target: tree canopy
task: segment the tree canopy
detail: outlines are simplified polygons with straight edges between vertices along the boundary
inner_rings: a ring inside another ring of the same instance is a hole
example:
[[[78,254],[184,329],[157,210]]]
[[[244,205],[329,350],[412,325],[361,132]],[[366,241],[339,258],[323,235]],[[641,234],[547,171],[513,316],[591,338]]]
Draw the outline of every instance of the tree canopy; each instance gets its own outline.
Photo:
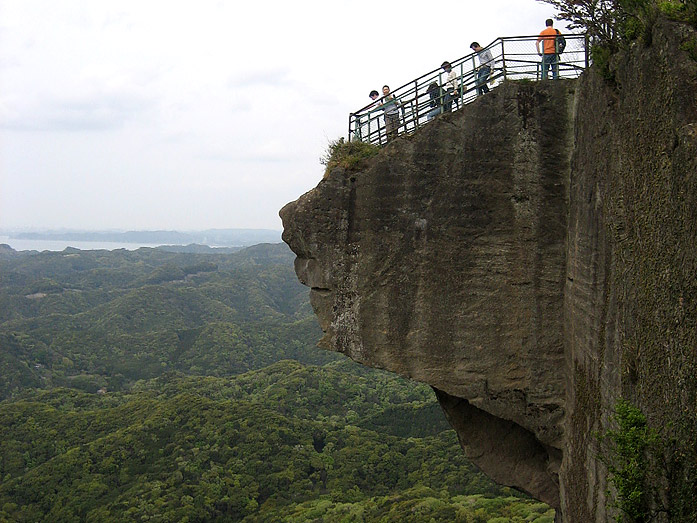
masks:
[[[27,253],[0,251],[0,461],[0,522],[73,521],[446,521],[479,522],[502,521],[552,523],[554,510],[488,480],[465,458],[429,387],[353,363],[340,355],[315,348],[321,334],[310,308],[306,288],[299,284],[292,270],[292,254],[284,245],[254,247],[235,253],[175,253],[156,249]]]

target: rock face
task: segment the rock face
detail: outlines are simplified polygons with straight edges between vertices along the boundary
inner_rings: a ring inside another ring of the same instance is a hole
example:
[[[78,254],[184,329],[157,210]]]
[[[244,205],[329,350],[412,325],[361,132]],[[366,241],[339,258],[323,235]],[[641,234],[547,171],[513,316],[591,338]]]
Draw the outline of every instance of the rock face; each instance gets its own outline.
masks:
[[[506,85],[468,107],[432,122],[424,131],[388,147],[366,171],[349,173],[336,169],[319,186],[282,210],[285,240],[298,255],[296,269],[301,282],[311,287],[311,300],[325,334],[322,344],[367,365],[384,368],[432,385],[445,400],[447,414],[454,425],[461,425],[460,436],[468,456],[496,480],[522,488],[551,504],[558,505],[557,474],[561,458],[564,387],[563,317],[564,257],[567,209],[565,176],[569,168],[571,136],[569,118],[573,89],[571,81],[542,85]],[[490,431],[506,435],[506,439],[491,438]],[[521,452],[503,452],[506,446]]]
[[[558,508],[564,522],[605,521],[606,474],[592,432],[606,428],[616,398],[628,396],[658,418],[673,419],[645,398],[649,376],[629,382],[622,376],[628,334],[657,338],[655,330],[644,331],[635,321],[672,322],[671,313],[655,318],[650,304],[664,281],[680,287],[682,329],[672,352],[686,380],[696,358],[683,344],[695,339],[695,190],[695,132],[695,91],[685,87],[665,88],[669,77],[675,80],[678,61],[670,53],[656,60],[657,49],[675,52],[680,43],[673,26],[658,25],[652,48],[634,50],[617,76],[635,89],[619,91],[591,72],[579,81],[504,84],[456,113],[441,116],[411,136],[394,140],[362,171],[333,170],[316,188],[282,209],[284,239],[297,255],[296,271],[301,282],[311,287],[311,301],[325,335],[320,344],[367,365],[386,369],[431,384],[468,457],[495,480],[518,488]],[[624,251],[675,240],[669,252],[673,259],[689,246],[691,254],[667,272],[655,259],[645,259],[639,275]],[[678,197],[678,223],[665,212],[666,199],[655,203],[648,181],[657,175],[664,186],[661,198]],[[665,393],[678,388],[671,370],[662,367]],[[644,220],[654,233],[648,237],[636,226]],[[646,204],[636,209],[623,196],[639,199]],[[630,305],[639,292],[644,308]],[[645,282],[655,269],[665,276]]]
[[[569,208],[564,299],[567,386],[565,452],[560,484],[568,522],[613,520],[606,512],[607,468],[597,457],[608,454],[592,434],[606,430],[617,399],[621,397],[640,407],[662,438],[663,450],[652,459],[661,463],[648,472],[650,490],[657,494],[651,504],[657,520],[696,522],[697,514],[697,58],[697,37],[693,28],[660,20],[653,29],[650,43],[639,42],[611,65],[617,84],[609,84],[596,74],[585,74],[577,90],[574,152],[569,175]]]

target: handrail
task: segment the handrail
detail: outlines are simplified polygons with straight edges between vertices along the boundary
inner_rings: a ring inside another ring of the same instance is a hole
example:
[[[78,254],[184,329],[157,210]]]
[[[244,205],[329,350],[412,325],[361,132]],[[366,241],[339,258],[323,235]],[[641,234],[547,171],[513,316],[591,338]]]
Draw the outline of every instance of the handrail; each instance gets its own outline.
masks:
[[[543,67],[536,44],[540,35],[528,36],[500,37],[484,48],[490,51],[494,59],[494,66],[486,80],[486,84],[494,84],[504,80],[518,79],[539,80],[544,76]],[[410,133],[422,126],[438,114],[447,111],[446,100],[442,92],[433,98],[428,92],[428,86],[434,82],[442,89],[447,75],[440,67],[409,82],[390,92],[400,103],[399,133]],[[348,139],[383,145],[389,142],[385,127],[383,107],[379,105],[381,98],[349,115]],[[583,34],[564,34],[566,46],[563,52],[557,56],[558,78],[577,78],[588,65],[588,37]],[[452,110],[456,110],[477,98],[477,70],[480,65],[476,51],[450,63],[457,74],[458,96],[452,102]],[[553,67],[548,67],[550,77]]]

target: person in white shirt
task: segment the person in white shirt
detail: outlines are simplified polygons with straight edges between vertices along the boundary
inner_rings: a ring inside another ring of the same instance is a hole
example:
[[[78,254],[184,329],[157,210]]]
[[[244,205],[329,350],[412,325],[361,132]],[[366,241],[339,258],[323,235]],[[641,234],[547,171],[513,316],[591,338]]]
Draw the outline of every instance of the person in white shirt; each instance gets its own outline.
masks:
[[[457,73],[452,69],[452,65],[448,61],[444,61],[440,67],[447,73],[447,79],[443,86],[445,93],[443,108],[443,112],[451,112],[452,108],[452,101],[459,96],[457,84]]]
[[[374,102],[368,106],[368,109],[372,109],[378,106],[379,104],[378,100],[379,96],[379,94],[377,90],[372,90],[369,95],[369,98]]]

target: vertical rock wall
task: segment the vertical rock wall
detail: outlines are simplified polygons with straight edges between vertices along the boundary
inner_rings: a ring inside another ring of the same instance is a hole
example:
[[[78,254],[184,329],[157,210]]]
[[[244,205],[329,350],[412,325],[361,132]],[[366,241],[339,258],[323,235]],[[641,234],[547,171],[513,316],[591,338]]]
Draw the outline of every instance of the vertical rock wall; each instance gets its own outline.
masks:
[[[595,435],[609,429],[616,402],[621,396],[642,409],[652,427],[660,433],[663,449],[648,472],[646,489],[659,521],[695,521],[697,508],[697,61],[684,51],[697,43],[695,31],[681,24],[658,21],[649,41],[641,41],[611,64],[616,83],[606,81],[598,74],[587,74],[579,81],[576,122],[576,141],[570,174],[569,229],[567,247],[567,277],[564,302],[568,376],[567,429],[564,465],[560,477],[567,521],[605,521],[613,519],[606,509],[607,471],[599,457],[612,458],[611,449],[600,445]]]

